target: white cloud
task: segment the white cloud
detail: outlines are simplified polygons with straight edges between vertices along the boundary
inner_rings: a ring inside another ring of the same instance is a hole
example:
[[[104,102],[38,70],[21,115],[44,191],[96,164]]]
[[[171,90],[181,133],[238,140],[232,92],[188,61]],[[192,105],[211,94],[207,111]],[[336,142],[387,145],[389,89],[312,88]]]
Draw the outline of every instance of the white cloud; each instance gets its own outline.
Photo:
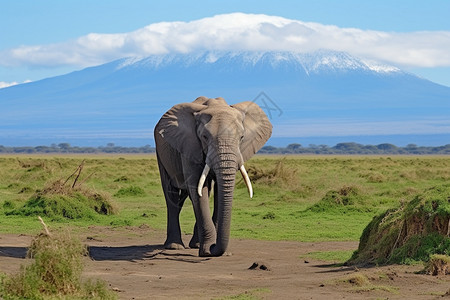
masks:
[[[185,53],[202,50],[281,50],[308,52],[321,49],[344,51],[361,58],[382,61],[399,66],[414,67],[427,67],[450,66],[450,31],[429,31],[402,33],[374,31],[340,27],[289,19],[273,16],[237,13],[211,17],[189,22],[164,22],[152,24],[132,32],[116,34],[102,34],[92,33],[77,39],[55,44],[26,46],[0,51],[0,65],[11,66],[46,67],[69,65],[82,67],[99,64],[123,57],[134,56],[142,57],[154,54],[177,52]]]
[[[3,88],[4,88],[16,85],[19,83],[17,82],[6,82],[0,81],[0,89]]]
[[[13,86],[21,83],[17,82],[6,82],[0,81],[0,89],[3,88],[4,88],[8,87]],[[28,83],[32,81],[29,80],[27,80],[22,83]]]

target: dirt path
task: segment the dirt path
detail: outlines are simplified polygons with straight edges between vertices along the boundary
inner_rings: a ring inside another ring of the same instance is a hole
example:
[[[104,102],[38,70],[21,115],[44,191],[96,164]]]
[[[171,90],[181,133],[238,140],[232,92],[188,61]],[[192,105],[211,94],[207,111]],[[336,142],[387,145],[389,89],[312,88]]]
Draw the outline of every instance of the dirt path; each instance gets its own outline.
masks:
[[[358,269],[346,267],[335,267],[326,262],[303,258],[306,253],[318,251],[352,250],[357,248],[357,242],[325,242],[315,243],[258,241],[250,240],[232,240],[230,247],[232,255],[215,258],[199,258],[195,249],[177,250],[166,250],[162,248],[163,235],[148,228],[133,228],[116,230],[105,228],[92,228],[89,233],[82,235],[83,239],[90,247],[90,259],[86,257],[85,277],[100,278],[108,282],[121,299],[161,299],[169,297],[173,299],[209,299],[248,293],[263,299],[359,299],[363,298],[416,299],[440,299],[450,288],[450,276],[434,276],[413,274],[422,266],[393,266]],[[31,236],[2,234],[0,238],[0,271],[7,273],[16,272],[25,260],[26,248],[31,241]],[[371,283],[362,287],[342,281],[359,273],[366,275]],[[253,269],[249,269],[255,262],[259,265]]]

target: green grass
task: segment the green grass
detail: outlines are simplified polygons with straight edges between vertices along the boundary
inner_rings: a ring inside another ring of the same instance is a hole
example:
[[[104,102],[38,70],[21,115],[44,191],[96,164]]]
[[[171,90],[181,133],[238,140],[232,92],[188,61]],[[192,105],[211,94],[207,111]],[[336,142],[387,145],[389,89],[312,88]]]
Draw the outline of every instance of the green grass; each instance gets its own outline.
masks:
[[[271,293],[271,290],[267,288],[260,288],[251,290],[235,295],[227,296],[219,298],[216,299],[219,300],[232,300],[230,299],[237,300],[255,300],[262,299],[266,296]]]
[[[315,241],[335,241],[358,240],[363,230],[373,217],[390,208],[397,207],[401,201],[408,201],[423,190],[450,181],[450,161],[449,157],[427,156],[422,157],[408,156],[379,157],[375,156],[257,156],[245,163],[254,186],[254,198],[250,199],[244,183],[238,173],[232,217],[231,237],[272,240]],[[0,156],[0,232],[37,234],[41,228],[34,215],[12,214],[7,213],[21,208],[47,186],[54,181],[67,179],[84,159],[84,168],[79,180],[86,188],[99,194],[109,194],[117,210],[115,214],[93,214],[91,218],[46,218],[54,228],[74,227],[83,230],[93,224],[103,226],[138,226],[145,224],[163,232],[166,227],[166,207],[161,187],[155,155],[99,156],[81,156]],[[195,221],[190,200],[186,202],[181,214],[181,226],[184,233],[192,233]]]

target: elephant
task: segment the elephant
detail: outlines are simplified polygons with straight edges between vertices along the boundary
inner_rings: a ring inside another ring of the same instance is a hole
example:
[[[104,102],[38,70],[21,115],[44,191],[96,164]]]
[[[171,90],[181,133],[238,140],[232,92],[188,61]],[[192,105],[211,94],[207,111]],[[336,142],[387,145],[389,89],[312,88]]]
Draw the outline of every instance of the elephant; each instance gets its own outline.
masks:
[[[251,183],[243,163],[254,155],[266,142],[272,134],[272,125],[263,110],[254,102],[246,101],[231,106],[222,98],[199,97],[192,102],[175,105],[163,115],[155,127],[154,132],[157,158],[161,182],[167,208],[167,237],[164,245],[166,249],[184,249],[181,233],[179,217],[185,199],[189,196],[193,205],[196,222],[193,235],[189,244],[189,248],[199,248],[199,256],[222,256],[226,251],[229,243],[232,205],[236,174],[237,170],[240,170],[252,198],[253,192]],[[212,218],[209,205],[209,197],[212,190],[214,191],[214,209]]]

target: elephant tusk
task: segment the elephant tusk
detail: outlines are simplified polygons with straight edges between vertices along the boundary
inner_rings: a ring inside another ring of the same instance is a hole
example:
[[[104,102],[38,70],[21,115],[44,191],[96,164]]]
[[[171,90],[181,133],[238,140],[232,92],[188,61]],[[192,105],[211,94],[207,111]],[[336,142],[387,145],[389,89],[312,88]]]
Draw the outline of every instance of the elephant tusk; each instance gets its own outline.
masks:
[[[198,187],[197,192],[198,190],[198,194],[201,198],[202,195],[202,192],[203,186],[205,182],[207,176],[210,170],[210,168],[206,163],[203,171],[199,180]]]
[[[249,195],[251,199],[253,196],[253,191],[251,182],[247,172],[244,166],[245,165],[241,165],[240,170],[241,173],[248,189]]]

